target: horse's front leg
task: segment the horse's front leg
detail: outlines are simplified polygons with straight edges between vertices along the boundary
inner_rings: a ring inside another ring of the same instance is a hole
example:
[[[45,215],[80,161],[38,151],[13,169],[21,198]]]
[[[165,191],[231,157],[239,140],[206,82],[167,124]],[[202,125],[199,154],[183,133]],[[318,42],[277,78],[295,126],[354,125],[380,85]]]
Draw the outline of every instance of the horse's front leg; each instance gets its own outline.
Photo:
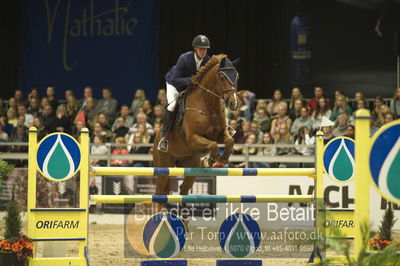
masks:
[[[197,150],[200,151],[209,150],[210,154],[208,161],[209,166],[212,166],[216,161],[218,146],[216,142],[205,138],[196,134],[194,134],[188,139],[188,143],[193,151]]]
[[[222,155],[218,160],[220,163],[225,164],[228,162],[229,157],[232,152],[234,143],[234,140],[229,133],[228,129],[227,128],[224,130],[223,141],[225,145],[224,151]]]

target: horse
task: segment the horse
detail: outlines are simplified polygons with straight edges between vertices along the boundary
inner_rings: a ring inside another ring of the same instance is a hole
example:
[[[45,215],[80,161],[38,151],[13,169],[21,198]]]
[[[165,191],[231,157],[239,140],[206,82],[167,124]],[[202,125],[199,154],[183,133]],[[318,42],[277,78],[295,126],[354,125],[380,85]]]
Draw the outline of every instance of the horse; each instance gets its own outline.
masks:
[[[217,161],[222,163],[226,163],[232,151],[234,141],[226,124],[225,115],[225,105],[231,110],[237,110],[239,103],[238,104],[237,88],[239,75],[234,65],[235,61],[231,62],[224,53],[219,55],[215,55],[202,67],[198,71],[192,78],[191,85],[187,88],[182,121],[179,126],[180,131],[176,128],[172,129],[168,136],[169,146],[167,153],[156,149],[161,138],[159,133],[156,135],[153,147],[153,166],[158,167],[192,167],[197,168],[202,166],[200,159],[210,153],[207,162],[210,167]],[[170,176],[158,176],[157,180],[156,195],[168,195]],[[180,187],[180,195],[187,195],[194,183],[196,178],[195,176],[186,176]],[[223,155],[217,154],[218,144],[225,144]]]

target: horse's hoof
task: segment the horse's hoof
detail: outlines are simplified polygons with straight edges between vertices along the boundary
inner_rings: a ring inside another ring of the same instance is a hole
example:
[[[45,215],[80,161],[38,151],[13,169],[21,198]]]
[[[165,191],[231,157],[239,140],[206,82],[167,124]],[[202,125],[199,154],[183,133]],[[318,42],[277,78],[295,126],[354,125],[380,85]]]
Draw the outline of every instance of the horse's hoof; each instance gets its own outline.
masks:
[[[224,156],[220,156],[217,158],[217,162],[223,164],[227,164],[228,162],[228,157]]]
[[[211,158],[209,158],[208,161],[208,167],[212,167],[216,161],[215,159]]]

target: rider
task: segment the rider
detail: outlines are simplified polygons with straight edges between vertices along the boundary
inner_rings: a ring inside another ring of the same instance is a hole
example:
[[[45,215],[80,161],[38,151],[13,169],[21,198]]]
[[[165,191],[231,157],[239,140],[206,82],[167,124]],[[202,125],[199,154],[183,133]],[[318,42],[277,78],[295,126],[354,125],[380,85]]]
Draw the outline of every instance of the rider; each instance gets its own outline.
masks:
[[[193,39],[192,44],[193,50],[183,53],[179,58],[175,66],[170,69],[165,76],[166,82],[167,95],[168,105],[164,113],[162,122],[163,126],[161,133],[162,138],[159,143],[158,149],[167,153],[168,147],[168,131],[172,114],[176,106],[179,95],[178,91],[180,92],[187,88],[190,85],[192,76],[196,74],[197,70],[208,62],[210,58],[207,54],[207,52],[210,47],[209,39],[203,35],[198,35]]]

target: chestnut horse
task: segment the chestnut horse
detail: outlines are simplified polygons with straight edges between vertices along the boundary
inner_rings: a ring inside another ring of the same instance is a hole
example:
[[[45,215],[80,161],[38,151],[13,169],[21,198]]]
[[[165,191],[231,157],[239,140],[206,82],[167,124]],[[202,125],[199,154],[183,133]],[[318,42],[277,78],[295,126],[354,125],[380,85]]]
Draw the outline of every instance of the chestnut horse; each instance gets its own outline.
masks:
[[[225,104],[232,110],[238,109],[237,85],[238,79],[238,73],[233,63],[228,59],[226,55],[221,54],[215,55],[208,61],[206,65],[199,69],[197,73],[192,79],[192,83],[186,91],[186,98],[183,119],[180,126],[181,132],[179,132],[175,129],[170,132],[168,137],[169,144],[168,153],[157,150],[160,139],[160,134],[157,134],[153,146],[153,167],[201,167],[201,158],[209,153],[208,164],[211,167],[217,160],[222,163],[226,163],[232,151],[234,141],[230,134],[226,124],[225,115]],[[156,192],[157,195],[165,195],[169,194],[169,176],[158,176]],[[180,188],[180,195],[187,195],[194,183],[196,178],[195,176],[186,176]],[[217,144],[225,143],[225,148],[223,154],[217,156]]]

